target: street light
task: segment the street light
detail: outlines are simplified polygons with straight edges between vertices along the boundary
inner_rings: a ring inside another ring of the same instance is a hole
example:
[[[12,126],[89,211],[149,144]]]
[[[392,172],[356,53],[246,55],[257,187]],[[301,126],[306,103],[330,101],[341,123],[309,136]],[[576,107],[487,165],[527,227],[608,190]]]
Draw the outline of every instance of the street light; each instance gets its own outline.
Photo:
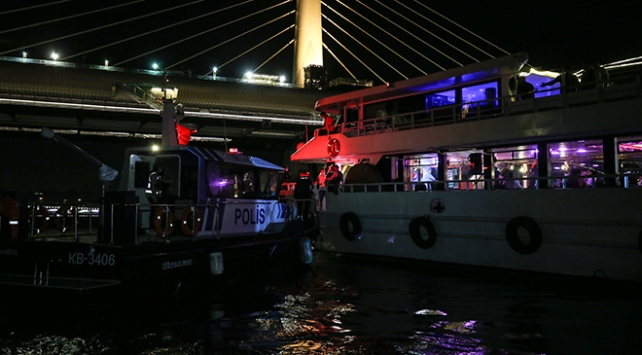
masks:
[[[213,81],[214,80],[216,80],[217,69],[219,69],[215,66],[214,65],[212,72]]]
[[[56,61],[59,57],[58,53],[54,52],[52,52],[51,56],[52,60]]]
[[[109,61],[107,60],[104,61],[104,65],[106,68],[109,64]]]
[[[157,70],[158,68],[158,64],[157,63],[153,63],[153,66],[152,66],[154,70]]]

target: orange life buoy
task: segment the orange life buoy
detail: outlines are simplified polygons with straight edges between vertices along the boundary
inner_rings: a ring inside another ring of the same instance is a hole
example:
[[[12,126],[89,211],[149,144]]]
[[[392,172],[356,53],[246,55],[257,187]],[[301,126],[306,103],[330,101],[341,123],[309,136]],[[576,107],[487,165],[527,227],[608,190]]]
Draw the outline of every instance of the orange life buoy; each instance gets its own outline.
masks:
[[[181,225],[180,225],[182,232],[186,235],[191,236],[195,234],[200,228],[201,220],[200,215],[196,209],[188,207],[184,207],[181,218]]]
[[[167,208],[163,207],[157,207],[154,214],[153,224],[153,228],[157,236],[164,238],[169,237],[173,233],[174,229],[174,216],[171,210]]]
[[[330,157],[334,157],[338,155],[340,151],[340,141],[335,138],[333,138],[329,140],[327,148],[328,153]]]

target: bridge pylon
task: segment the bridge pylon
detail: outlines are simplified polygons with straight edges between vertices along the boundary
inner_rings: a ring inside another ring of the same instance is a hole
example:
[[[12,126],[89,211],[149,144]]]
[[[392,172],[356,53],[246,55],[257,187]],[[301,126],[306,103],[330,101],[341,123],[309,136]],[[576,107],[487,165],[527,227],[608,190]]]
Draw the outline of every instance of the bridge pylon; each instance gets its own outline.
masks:
[[[321,0],[297,0],[294,51],[294,62],[292,84],[298,87],[304,87],[304,83],[305,77],[303,68],[313,65],[323,66],[322,22],[321,7]]]

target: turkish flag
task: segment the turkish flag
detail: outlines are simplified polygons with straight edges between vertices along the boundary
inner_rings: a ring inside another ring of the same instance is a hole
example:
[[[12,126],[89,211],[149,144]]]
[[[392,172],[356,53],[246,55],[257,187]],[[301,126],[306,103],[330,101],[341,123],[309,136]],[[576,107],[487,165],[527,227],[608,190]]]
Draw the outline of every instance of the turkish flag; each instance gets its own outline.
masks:
[[[195,132],[197,130],[191,130],[188,128],[182,125],[178,124],[176,124],[177,138],[179,146],[180,145],[188,145],[189,141],[190,141],[191,133]]]

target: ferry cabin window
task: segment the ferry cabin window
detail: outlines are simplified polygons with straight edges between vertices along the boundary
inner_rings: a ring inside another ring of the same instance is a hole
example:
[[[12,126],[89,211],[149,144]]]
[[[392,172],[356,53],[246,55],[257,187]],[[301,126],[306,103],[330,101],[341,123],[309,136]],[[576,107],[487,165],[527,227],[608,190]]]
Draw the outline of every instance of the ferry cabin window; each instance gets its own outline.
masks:
[[[499,85],[497,81],[471,86],[461,87],[462,99],[462,117],[471,116],[477,116],[485,114],[488,111],[497,109],[501,105],[498,99]]]
[[[463,190],[484,189],[483,179],[484,181],[483,170],[480,160],[482,160],[483,152],[479,150],[469,150],[465,151],[450,152],[446,154],[446,159],[447,165],[446,169],[448,184],[447,183],[448,189],[458,190]]]
[[[549,175],[555,179],[549,180],[549,186],[555,188],[571,188],[594,187],[600,187],[604,186],[604,172],[603,147],[602,140],[579,140],[553,143],[548,145],[549,153],[549,162],[550,166]]]
[[[438,157],[436,152],[431,154],[422,154],[404,157],[404,181],[409,182],[413,182],[414,184],[409,185],[406,190],[430,190],[434,186],[430,183],[437,180],[438,173]]]
[[[494,185],[495,189],[516,189],[537,188],[538,165],[538,151],[536,145],[526,145],[520,146],[495,149],[493,153],[494,163],[493,169],[496,183]]]
[[[618,151],[619,173],[622,174],[621,185],[625,187],[642,187],[642,137],[629,137],[625,138],[622,138],[618,145]]]

